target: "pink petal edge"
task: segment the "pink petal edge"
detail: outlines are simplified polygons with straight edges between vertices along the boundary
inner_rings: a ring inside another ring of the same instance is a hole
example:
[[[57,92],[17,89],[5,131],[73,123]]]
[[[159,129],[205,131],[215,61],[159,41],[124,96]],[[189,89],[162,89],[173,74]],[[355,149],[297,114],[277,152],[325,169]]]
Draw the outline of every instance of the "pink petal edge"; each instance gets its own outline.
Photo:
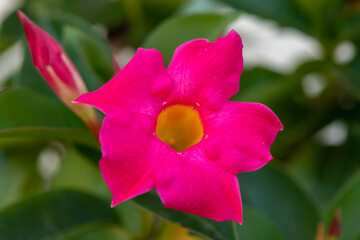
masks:
[[[193,214],[219,221],[232,220],[242,224],[242,210],[239,184],[236,175],[228,172],[224,170],[215,163],[208,160],[199,146],[187,150],[178,154],[173,152],[168,155],[159,166],[156,172],[156,189],[165,207],[187,212]]]
[[[255,171],[263,166],[272,159],[270,152],[270,147],[279,131],[283,129],[281,122],[273,112],[263,104],[257,103],[235,102],[227,102],[222,109],[216,112],[209,112],[205,110],[202,112],[204,124],[208,138],[204,143],[206,152],[210,159],[216,162],[225,169],[231,172],[236,173],[251,171]]]
[[[110,114],[104,118],[103,126],[100,132],[100,139],[103,156],[99,163],[102,174],[105,181],[112,193],[113,197],[112,207],[123,201],[149,191],[155,187],[154,171],[160,159],[164,158],[167,153],[168,147],[155,136],[153,135],[154,123],[153,119],[146,115],[132,112],[125,110],[118,109],[115,113]]]
[[[103,86],[95,91],[84,94],[75,101],[78,102],[88,104],[97,108],[106,114],[114,112],[119,108],[123,108],[127,110],[150,115],[157,115],[162,107],[162,104],[170,93],[173,86],[173,81],[168,75],[164,67],[162,55],[155,49],[145,49],[139,48],[135,55],[129,63],[107,83]]]
[[[221,108],[224,103],[232,96],[238,92],[239,88],[239,79],[243,68],[242,47],[241,37],[233,29],[227,36],[218,38],[216,42],[209,42],[205,39],[199,39],[190,41],[183,44],[177,48],[167,70],[173,78],[175,82],[175,88],[168,100],[169,103],[179,103],[187,105],[194,105],[197,103],[213,110],[217,110]]]

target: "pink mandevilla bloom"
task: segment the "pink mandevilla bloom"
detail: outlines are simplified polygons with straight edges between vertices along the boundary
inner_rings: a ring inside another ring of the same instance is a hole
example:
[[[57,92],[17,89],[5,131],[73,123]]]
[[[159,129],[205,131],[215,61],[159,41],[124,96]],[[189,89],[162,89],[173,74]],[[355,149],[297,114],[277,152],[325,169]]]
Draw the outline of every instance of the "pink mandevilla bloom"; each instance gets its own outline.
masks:
[[[99,165],[104,179],[113,194],[112,207],[126,200],[156,188],[165,207],[183,211],[219,221],[232,220],[242,223],[242,209],[239,185],[236,173],[258,170],[272,159],[269,149],[282,125],[276,115],[267,107],[258,103],[232,102],[228,99],[238,92],[240,75],[243,69],[242,46],[241,38],[234,30],[225,37],[220,37],[215,43],[202,39],[192,40],[178,47],[175,52],[169,67],[165,69],[162,56],[157,50],[140,48],[130,62],[111,80],[98,90],[81,95],[76,101],[94,106],[106,114],[100,133],[100,141],[103,155]]]

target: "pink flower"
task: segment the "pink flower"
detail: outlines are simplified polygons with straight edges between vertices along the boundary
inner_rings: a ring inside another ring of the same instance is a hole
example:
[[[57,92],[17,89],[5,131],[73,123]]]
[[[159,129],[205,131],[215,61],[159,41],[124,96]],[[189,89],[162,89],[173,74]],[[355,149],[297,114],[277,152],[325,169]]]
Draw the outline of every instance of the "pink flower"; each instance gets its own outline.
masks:
[[[24,28],[34,65],[45,80],[59,98],[74,112],[83,120],[92,131],[95,136],[97,136],[101,124],[95,114],[95,111],[90,106],[75,104],[71,103],[82,94],[87,92],[87,89],[80,75],[68,56],[57,42],[47,33],[36,25],[24,14],[20,11],[17,11],[19,18]]]
[[[234,102],[228,101],[230,97],[237,93],[239,88],[239,79],[243,66],[241,37],[234,31],[212,43],[204,39],[190,41],[177,48],[168,69],[164,67],[162,55],[155,49],[139,49],[131,61],[111,80],[98,90],[84,94],[75,101],[92,105],[106,114],[100,134],[100,139],[103,156],[100,162],[100,166],[103,177],[113,195],[112,207],[128,199],[156,188],[164,206],[220,221],[233,220],[242,223],[242,209],[239,186],[236,173],[257,170],[272,159],[269,149],[278,131],[282,129],[282,125],[274,113],[264,105],[257,103]]]

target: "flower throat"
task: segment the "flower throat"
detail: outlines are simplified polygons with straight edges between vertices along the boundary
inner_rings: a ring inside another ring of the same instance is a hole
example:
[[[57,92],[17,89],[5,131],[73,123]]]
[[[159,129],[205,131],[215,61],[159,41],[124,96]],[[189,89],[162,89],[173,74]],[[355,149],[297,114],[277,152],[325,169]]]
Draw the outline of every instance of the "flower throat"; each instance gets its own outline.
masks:
[[[177,151],[183,151],[196,144],[202,139],[203,135],[203,128],[200,117],[198,113],[194,108],[190,106],[180,105],[173,105],[168,107],[161,112],[158,117],[156,129],[156,134],[158,138],[164,142]]]

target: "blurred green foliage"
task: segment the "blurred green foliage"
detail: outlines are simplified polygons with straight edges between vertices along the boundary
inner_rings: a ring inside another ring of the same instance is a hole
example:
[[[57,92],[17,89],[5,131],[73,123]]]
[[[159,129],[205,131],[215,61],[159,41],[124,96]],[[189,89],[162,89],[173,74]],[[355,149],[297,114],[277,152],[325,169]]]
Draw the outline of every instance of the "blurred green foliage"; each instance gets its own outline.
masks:
[[[266,167],[256,172],[239,174],[244,206],[244,226],[230,222],[217,222],[163,207],[156,193],[151,192],[109,209],[111,197],[101,178],[96,162],[101,155],[97,142],[79,119],[59,101],[34,68],[26,45],[23,31],[15,11],[5,17],[0,30],[0,54],[20,40],[25,48],[22,67],[5,81],[0,94],[0,239],[12,240],[20,239],[156,239],[165,219],[181,225],[197,236],[213,239],[315,239],[317,223],[324,222],[327,229],[337,206],[342,210],[343,240],[360,240],[360,191],[360,0],[251,0],[173,0],[90,0],[24,0],[20,9],[59,41],[75,64],[90,90],[98,88],[113,76],[112,53],[127,46],[159,49],[164,56],[164,60],[167,65],[176,47],[182,43],[195,38],[207,38],[213,41],[224,33],[226,27],[243,13],[252,14],[264,19],[271,20],[281,27],[296,29],[313,38],[320,44],[324,55],[321,59],[304,62],[292,73],[284,74],[260,66],[244,70],[241,77],[240,92],[231,100],[260,102],[270,107],[281,119],[285,130],[281,132],[272,147],[273,161]],[[55,156],[60,166],[53,176],[44,177],[39,169],[40,154],[49,149],[56,152]],[[304,78],[312,74],[321,75],[325,80],[324,88],[317,96],[309,97],[303,87]],[[335,133],[335,137],[345,133],[343,141],[338,144],[327,144],[329,136],[322,140],[319,132],[335,121],[343,127],[342,133]],[[350,42],[355,48],[354,58],[346,63],[338,63],[334,57],[334,50],[345,41]]]

